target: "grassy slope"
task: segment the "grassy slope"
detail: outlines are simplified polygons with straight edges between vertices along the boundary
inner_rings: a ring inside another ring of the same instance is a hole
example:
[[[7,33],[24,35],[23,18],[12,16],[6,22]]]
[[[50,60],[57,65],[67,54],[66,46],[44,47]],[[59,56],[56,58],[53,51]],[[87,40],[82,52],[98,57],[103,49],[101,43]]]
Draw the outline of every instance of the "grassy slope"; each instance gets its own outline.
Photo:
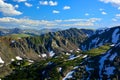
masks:
[[[40,75],[41,77],[40,73],[41,73],[40,71],[45,69],[48,63],[48,62],[52,62],[56,65],[52,67],[51,67],[48,72],[49,76],[51,77],[50,80],[54,80],[52,79],[56,80],[60,79],[61,80],[62,78],[62,77],[58,71],[59,67],[62,67],[63,68],[63,72],[65,76],[66,74],[66,73],[73,69],[73,67],[77,66],[81,63],[83,59],[82,60],[82,56],[73,60],[68,60],[68,56],[64,55],[60,55],[59,57],[55,58],[53,58],[45,60],[32,64],[33,65],[23,67],[22,70],[18,70],[21,68],[17,68],[15,69],[16,73],[17,74],[12,74],[5,79],[5,80],[10,79],[8,80],[13,80],[17,79],[20,80],[18,79],[24,80],[22,79],[26,80],[26,78],[28,78],[32,80],[39,79],[40,79]],[[105,45],[103,46],[102,46],[98,48],[92,49],[88,51],[82,53],[82,54],[86,54],[90,56],[94,56],[99,55],[102,53],[106,52],[110,47],[111,46]],[[26,72],[26,73],[23,72],[27,71]],[[79,54],[81,54],[80,52]],[[29,74],[29,78],[28,76]],[[22,76],[23,75],[25,76]],[[33,77],[34,76],[36,77]]]

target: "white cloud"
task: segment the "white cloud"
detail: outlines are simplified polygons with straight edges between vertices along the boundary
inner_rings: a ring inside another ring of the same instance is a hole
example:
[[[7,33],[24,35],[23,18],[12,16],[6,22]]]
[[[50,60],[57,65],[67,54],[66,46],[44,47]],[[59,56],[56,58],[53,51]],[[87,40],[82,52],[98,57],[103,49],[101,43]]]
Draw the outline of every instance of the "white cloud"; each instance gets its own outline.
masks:
[[[28,7],[32,7],[33,5],[29,3],[25,2],[25,5]]]
[[[49,5],[52,6],[57,6],[59,4],[55,1],[56,2],[50,1],[49,1]]]
[[[48,5],[48,1],[39,1],[40,5]]]
[[[103,11],[102,13],[101,11],[101,14],[106,15],[107,13]]]
[[[46,5],[53,6],[57,6],[58,4],[58,2],[56,1],[51,1],[53,0],[49,1],[39,1],[40,5]]]
[[[23,13],[14,9],[16,8],[11,4],[4,2],[4,0],[0,0],[0,12],[4,14],[2,15],[10,16],[21,15]]]
[[[100,21],[101,19],[100,18],[96,18],[84,19],[76,19],[62,20],[55,20],[51,21],[43,20],[38,20],[24,19],[23,18],[19,19],[10,17],[2,17],[4,18],[0,18],[0,27],[7,28],[16,28],[14,27],[22,28],[37,29],[44,28],[48,27],[46,28],[50,27],[49,28],[59,27],[57,26],[62,27],[81,27],[92,26],[90,27],[95,26],[96,26],[96,22]]]
[[[68,6],[64,6],[63,9],[66,10],[70,9],[72,7]]]
[[[118,7],[118,10],[120,10],[120,7]]]
[[[120,0],[99,0],[102,2],[106,3],[110,3],[114,5],[120,6]]]
[[[120,14],[116,14],[116,17],[120,17]]]
[[[56,14],[61,13],[59,11],[55,10],[53,10],[53,13]]]
[[[26,2],[28,0],[14,0],[12,1],[19,2]]]
[[[18,8],[19,8],[19,5],[16,5],[13,7]]]
[[[85,16],[89,16],[89,14],[87,13],[85,13]]]

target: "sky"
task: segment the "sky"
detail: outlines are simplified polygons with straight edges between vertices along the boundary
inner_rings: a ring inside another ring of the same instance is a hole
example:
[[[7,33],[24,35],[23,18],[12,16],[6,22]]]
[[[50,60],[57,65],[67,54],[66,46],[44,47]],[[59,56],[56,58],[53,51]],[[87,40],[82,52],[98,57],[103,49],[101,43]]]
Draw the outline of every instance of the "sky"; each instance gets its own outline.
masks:
[[[34,29],[53,28],[58,28],[62,29],[75,28],[81,28],[98,29],[108,27],[120,26],[120,0],[80,0],[0,0],[0,28],[15,28],[30,29]]]

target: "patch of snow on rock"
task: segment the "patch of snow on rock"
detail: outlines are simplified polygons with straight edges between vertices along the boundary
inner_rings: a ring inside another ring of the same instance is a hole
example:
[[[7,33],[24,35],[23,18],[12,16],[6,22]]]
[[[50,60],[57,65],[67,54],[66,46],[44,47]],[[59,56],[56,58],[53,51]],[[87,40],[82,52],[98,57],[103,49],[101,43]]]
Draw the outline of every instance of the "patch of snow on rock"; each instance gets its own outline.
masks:
[[[76,56],[74,55],[70,55],[68,60],[73,60],[81,56],[81,55]]]
[[[85,58],[89,55],[85,55],[81,58]]]
[[[80,67],[79,66],[76,66],[72,69],[76,69]]]
[[[101,73],[102,75],[102,71],[104,64],[104,62],[110,54],[109,54],[111,50],[109,50],[108,53],[101,57],[101,59],[99,61],[100,65],[99,66],[99,75],[101,79],[102,77]]]
[[[11,59],[11,61],[15,61],[15,59]]]
[[[32,60],[31,60],[27,60],[31,63],[35,62]]]
[[[106,67],[105,70],[104,74],[108,75],[108,79],[110,76],[111,75],[115,74],[113,73],[115,69],[115,67]]]
[[[56,54],[52,51],[50,51],[49,54],[50,57],[52,57]]]
[[[112,37],[112,41],[113,43],[117,43],[117,42],[119,39],[120,34],[116,34],[119,32],[119,29],[117,29],[113,32]]]
[[[73,77],[72,75],[74,72],[75,71],[71,71],[68,73],[67,74],[62,80],[66,80]]]
[[[48,56],[44,53],[45,54],[41,54],[41,55],[43,58]]]
[[[115,60],[114,59],[117,55],[117,53],[115,53],[111,55],[109,59],[111,61]]]
[[[114,44],[113,44],[109,46],[111,46],[112,47],[116,45]]]
[[[86,66],[86,71],[95,70],[92,68],[88,68],[90,67]]]
[[[62,72],[62,67],[59,67],[59,70],[57,71]]]
[[[20,56],[16,56],[16,59],[19,60],[23,60]]]
[[[0,56],[0,63],[4,63],[4,62]]]

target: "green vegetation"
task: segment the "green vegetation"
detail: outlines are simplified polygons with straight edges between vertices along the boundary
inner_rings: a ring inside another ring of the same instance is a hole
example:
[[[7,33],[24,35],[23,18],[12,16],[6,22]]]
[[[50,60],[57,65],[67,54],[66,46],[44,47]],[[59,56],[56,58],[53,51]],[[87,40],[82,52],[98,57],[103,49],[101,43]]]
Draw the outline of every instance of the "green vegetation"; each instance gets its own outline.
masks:
[[[97,48],[94,48],[90,50],[83,52],[83,54],[86,54],[90,56],[96,56],[101,54],[104,53],[111,48],[109,44],[108,44],[101,46]]]
[[[32,35],[24,34],[13,34],[6,36],[6,37],[14,39],[17,39],[25,37],[30,37]]]

